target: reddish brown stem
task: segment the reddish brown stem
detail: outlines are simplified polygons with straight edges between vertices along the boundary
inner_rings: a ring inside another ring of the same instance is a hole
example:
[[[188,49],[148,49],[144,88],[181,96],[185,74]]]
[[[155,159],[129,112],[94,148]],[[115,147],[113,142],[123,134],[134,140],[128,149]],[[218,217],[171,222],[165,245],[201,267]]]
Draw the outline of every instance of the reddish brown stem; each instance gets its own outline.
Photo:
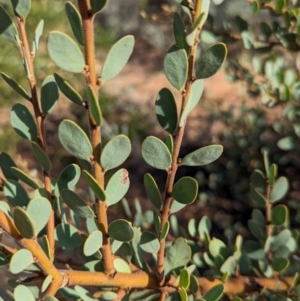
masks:
[[[99,86],[97,86],[97,78],[95,68],[94,32],[94,23],[93,25],[94,16],[91,11],[89,0],[78,0],[79,8],[83,23],[84,39],[85,57],[86,67],[87,65],[86,80],[87,84],[91,86],[95,95],[98,95]],[[99,230],[103,233],[103,247],[102,245],[103,260],[106,273],[111,275],[115,272],[114,268],[109,236],[108,231],[107,210],[106,203],[96,199],[97,211],[97,218]],[[90,111],[89,112],[89,120],[91,135],[91,140],[93,148],[93,169],[95,178],[102,188],[104,185],[104,172],[100,163],[100,158],[102,145],[101,136],[101,131],[100,127],[96,125],[95,121]]]
[[[35,70],[34,72],[33,58],[30,51],[26,30],[25,25],[25,20],[16,14],[16,18],[20,34],[20,38],[22,45],[19,47],[23,47],[23,51],[20,50],[22,56],[24,52],[23,60],[27,62],[29,70],[28,78],[31,94],[31,100],[33,107],[37,125],[38,135],[37,141],[40,147],[46,152],[45,134],[44,125],[44,117],[40,108],[39,100],[36,87]],[[53,209],[47,224],[47,237],[49,242],[50,250],[51,260],[53,260],[55,251],[55,247],[54,232],[55,227],[54,220],[54,212]],[[44,172],[44,183],[45,189],[47,193],[49,202],[53,205],[51,187],[51,177],[49,172]]]

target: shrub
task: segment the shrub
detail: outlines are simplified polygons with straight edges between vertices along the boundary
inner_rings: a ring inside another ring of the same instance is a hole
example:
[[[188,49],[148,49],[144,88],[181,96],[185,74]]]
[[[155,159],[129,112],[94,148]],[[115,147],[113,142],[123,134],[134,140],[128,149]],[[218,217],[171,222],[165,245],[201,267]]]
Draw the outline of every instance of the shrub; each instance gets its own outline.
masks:
[[[198,182],[188,175],[177,179],[176,175],[181,166],[199,166],[210,164],[221,156],[223,149],[222,145],[210,145],[196,149],[181,158],[180,154],[187,118],[201,98],[205,79],[215,74],[224,62],[227,52],[226,44],[219,42],[209,47],[197,58],[199,36],[208,15],[210,0],[176,0],[179,12],[174,12],[173,23],[175,43],[166,54],[163,65],[165,74],[172,86],[181,93],[181,98],[177,101],[169,88],[159,90],[155,102],[155,112],[158,122],[166,134],[165,142],[154,136],[147,137],[142,144],[141,153],[147,164],[166,173],[165,192],[161,193],[153,176],[149,172],[143,176],[144,186],[153,210],[143,213],[138,202],[134,224],[128,219],[118,219],[108,222],[109,208],[122,200],[127,216],[131,215],[125,196],[130,184],[130,176],[125,168],[120,168],[131,152],[131,142],[124,134],[116,135],[104,145],[102,139],[103,118],[101,108],[103,104],[99,92],[106,82],[117,76],[129,59],[134,46],[134,37],[129,35],[116,42],[109,51],[101,69],[95,64],[94,33],[94,17],[104,9],[109,0],[78,0],[78,7],[66,1],[65,8],[75,39],[59,31],[51,31],[47,40],[48,53],[57,66],[72,73],[80,73],[85,80],[87,98],[83,97],[74,86],[58,73],[46,76],[38,93],[34,63],[43,29],[43,22],[39,23],[30,48],[25,25],[30,8],[30,0],[12,0],[14,19],[0,5],[0,34],[19,49],[28,84],[28,92],[5,73],[1,73],[4,80],[32,106],[33,113],[22,103],[13,104],[10,116],[12,126],[18,135],[29,142],[43,175],[36,179],[20,168],[7,153],[0,153],[0,164],[3,175],[0,179],[0,184],[7,201],[0,201],[1,265],[7,266],[12,274],[21,275],[17,281],[9,280],[13,292],[7,294],[17,301],[38,299],[48,301],[71,299],[90,300],[236,300],[297,300],[299,291],[298,278],[299,262],[297,254],[298,232],[290,228],[289,209],[285,204],[276,204],[287,195],[289,184],[285,177],[279,177],[277,164],[270,164],[266,151],[263,157],[264,171],[255,169],[250,178],[250,194],[254,207],[248,226],[254,238],[244,242],[241,235],[225,242],[211,235],[212,223],[208,216],[203,216],[200,220],[190,219],[186,228],[180,226],[174,214],[194,202],[198,193]],[[73,120],[63,119],[56,130],[63,148],[76,158],[79,163],[67,165],[56,179],[51,177],[52,163],[47,154],[47,141],[45,135],[45,121],[58,101],[60,92],[86,112],[89,125],[88,134]],[[75,188],[81,176],[93,195],[91,202],[80,195]],[[185,23],[180,12],[189,14],[190,19]],[[81,267],[76,264],[79,256],[85,261]],[[29,194],[21,183],[27,184],[31,189]],[[64,252],[63,267],[59,254]],[[145,220],[149,229],[142,228]]]

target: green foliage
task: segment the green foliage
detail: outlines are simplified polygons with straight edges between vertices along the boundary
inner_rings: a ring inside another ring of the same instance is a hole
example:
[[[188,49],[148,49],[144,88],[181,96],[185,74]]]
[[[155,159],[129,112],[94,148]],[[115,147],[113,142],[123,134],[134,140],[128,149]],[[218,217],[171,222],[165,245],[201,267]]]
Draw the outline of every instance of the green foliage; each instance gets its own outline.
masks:
[[[211,189],[214,185],[213,178],[230,178],[213,163],[224,153],[215,136],[212,145],[183,149],[182,142],[189,115],[197,106],[203,94],[205,79],[213,75],[221,68],[227,57],[227,48],[213,32],[213,17],[209,15],[210,1],[175,1],[178,6],[173,18],[174,45],[168,51],[163,62],[163,69],[170,84],[182,95],[180,100],[167,88],[159,89],[155,101],[155,114],[165,136],[161,139],[155,136],[147,136],[141,146],[141,157],[155,170],[144,175],[143,180],[148,203],[146,212],[138,199],[130,206],[125,197],[130,187],[129,172],[131,168],[120,168],[135,150],[126,134],[105,135],[104,101],[100,92],[104,84],[118,75],[130,58],[134,48],[134,36],[128,35],[118,40],[109,50],[100,70],[94,61],[92,24],[95,15],[102,11],[109,1],[105,0],[80,3],[80,10],[69,0],[65,5],[65,12],[76,41],[64,33],[56,30],[49,32],[46,48],[53,62],[61,68],[85,78],[85,97],[75,81],[72,86],[64,76],[42,74],[37,82],[33,65],[43,33],[44,22],[40,21],[33,32],[32,49],[28,48],[27,31],[23,26],[31,8],[31,0],[11,0],[15,17],[11,18],[9,13],[0,6],[0,35],[9,42],[18,46],[25,71],[24,76],[29,82],[29,92],[5,73],[1,72],[2,78],[16,92],[30,103],[13,105],[10,117],[11,124],[18,135],[30,142],[39,170],[37,176],[29,174],[25,167],[5,153],[0,153],[0,185],[7,202],[0,201],[0,229],[18,242],[18,249],[11,248],[1,236],[0,265],[7,266],[13,274],[26,273],[24,284],[12,284],[14,300],[41,300],[55,301],[57,291],[69,299],[94,300],[171,300],[192,301],[241,300],[239,295],[249,301],[261,298],[272,301],[279,297],[289,301],[299,294],[298,276],[299,264],[297,256],[300,231],[294,230],[290,205],[285,203],[290,187],[289,182],[276,164],[270,164],[267,152],[263,152],[264,172],[257,166],[241,164],[240,169],[253,171],[246,184],[253,207],[251,217],[247,222],[248,233],[242,236],[233,226],[215,238],[217,220],[203,214],[198,222],[193,212],[202,205],[195,201],[205,195],[200,177],[183,176],[180,172],[191,167],[198,169],[204,165],[209,176],[206,185]],[[239,38],[245,48],[253,51],[252,63],[254,71],[267,79],[259,88],[265,103],[271,106],[280,100],[299,99],[298,72],[288,66],[276,54],[269,55],[265,52],[274,49],[274,39],[279,46],[290,51],[298,51],[299,12],[294,3],[289,5],[284,1],[254,1],[252,8],[257,12],[267,6],[276,14],[271,23],[262,20],[259,25],[260,35],[254,35],[248,21],[238,16],[234,18]],[[87,119],[89,127],[68,119],[62,120],[57,127],[58,136],[63,148],[80,162],[63,167],[55,165],[47,150],[48,137],[44,131],[46,117],[51,116],[60,96],[59,91],[71,100]],[[253,147],[246,138],[233,131],[229,133],[224,130],[225,145],[230,144],[235,137],[243,150],[242,155],[230,148],[231,155],[247,157],[247,150]],[[285,151],[295,148],[299,137],[299,123],[292,125],[296,135],[282,137],[276,144]],[[258,292],[243,289],[248,276],[255,282],[268,277],[272,284]],[[247,110],[245,116],[246,124],[261,137],[258,117]],[[58,269],[57,248],[73,269]],[[204,38],[215,42],[199,54],[198,42]],[[241,289],[236,293],[226,291],[227,282],[236,282]],[[39,288],[28,284],[36,274],[44,278]],[[240,77],[239,68],[229,54],[227,70],[234,64],[236,78]],[[293,106],[286,114],[294,121],[299,117]],[[94,295],[81,286],[92,285],[97,289]],[[165,181],[163,194],[161,181],[160,170],[164,170]],[[210,277],[215,277],[215,285],[204,285]],[[77,266],[73,256],[79,257],[85,262]],[[289,285],[283,291],[278,282],[282,280]],[[247,79],[252,86],[257,84],[254,76]],[[126,218],[119,218],[122,203]],[[138,159],[132,156],[129,161],[139,165]],[[214,0],[214,5],[222,4],[221,0]],[[183,214],[189,211],[193,213],[186,218]],[[110,212],[117,212],[118,216],[109,216]],[[232,28],[224,21],[223,28]],[[240,174],[233,170],[235,180]],[[71,284],[74,288],[62,287]],[[227,168],[233,161],[231,156]],[[85,182],[80,181],[81,174]]]
[[[180,49],[176,46],[172,46],[168,52],[164,60],[164,71],[167,78],[172,85],[178,90],[182,90],[186,81],[187,77],[188,67],[188,63],[186,51],[182,49]]]
[[[90,161],[92,154],[92,146],[88,137],[82,129],[74,122],[70,120],[63,120],[60,125],[58,132],[60,140],[65,149],[71,154],[80,159]]]
[[[126,36],[121,39],[113,45],[113,46],[109,52],[103,66],[101,73],[101,79],[103,83],[108,81],[118,75],[118,74],[123,68],[127,62],[133,50],[134,43],[134,39],[133,36]]]
[[[47,45],[49,54],[52,60],[60,67],[70,72],[78,73],[83,72],[85,64],[83,55],[80,49],[74,41],[67,35],[57,31],[52,31],[49,36]]]

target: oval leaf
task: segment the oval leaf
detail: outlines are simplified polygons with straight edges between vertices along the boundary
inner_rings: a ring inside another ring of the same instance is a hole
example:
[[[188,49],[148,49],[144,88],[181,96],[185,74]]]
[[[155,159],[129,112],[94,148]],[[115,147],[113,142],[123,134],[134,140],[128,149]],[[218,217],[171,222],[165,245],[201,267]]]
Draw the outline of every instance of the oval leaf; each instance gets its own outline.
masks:
[[[58,31],[54,31],[49,34],[47,45],[48,51],[51,58],[58,66],[68,71],[76,73],[80,73],[84,70],[85,64],[84,58],[82,53],[80,49],[76,43],[67,35]]]
[[[279,258],[275,258],[272,263],[272,267],[274,270],[275,271],[281,273],[279,272],[284,272],[288,266],[289,264],[289,260],[287,258],[277,257]]]
[[[14,290],[14,300],[17,301],[35,301],[35,298],[29,288],[23,285],[18,285]]]
[[[59,126],[59,137],[60,141],[65,149],[71,154],[77,158],[89,161],[92,155],[92,147],[90,142],[85,132],[74,122],[70,120],[63,120]]]
[[[77,293],[79,294],[80,298],[84,301],[98,301],[98,299],[93,298],[92,294],[82,287],[78,285],[77,284],[74,288]]]
[[[109,1],[110,0],[90,0],[92,11],[95,14],[100,12],[105,6]]]
[[[180,203],[175,200],[173,200],[171,205],[170,208],[170,213],[175,213],[179,211],[185,207],[187,205],[185,204]]]
[[[18,37],[18,32],[12,20],[9,15],[4,8],[0,5],[0,21],[1,19],[0,26],[0,35],[9,42],[15,45],[17,45],[16,38],[17,35]]]
[[[215,74],[220,68],[225,60],[225,59],[227,55],[227,49],[225,44],[223,43],[218,43],[212,46],[201,55],[200,59],[196,64],[195,68],[196,78],[198,79],[202,79],[207,78]]]
[[[62,223],[58,225],[57,226],[55,230],[55,239],[60,246],[65,248],[68,249],[72,249],[76,247],[81,244],[81,238],[79,233],[77,229],[73,226],[69,224]]]
[[[49,114],[54,107],[57,102],[59,95],[58,88],[55,80],[53,76],[51,75],[46,77],[42,85],[41,90],[41,102],[42,110],[45,115]]]
[[[120,258],[116,258],[115,260],[114,258],[114,266],[117,272],[122,273],[128,273],[128,274],[132,273],[129,265],[124,260]]]
[[[189,97],[186,103],[180,118],[179,126],[181,127],[183,126],[188,115],[195,107],[199,101],[202,95],[204,86],[204,82],[201,78],[200,80],[196,80],[192,85],[191,92]]]
[[[164,88],[159,91],[159,92],[156,98],[156,103],[155,107],[156,111],[156,114],[158,121],[162,127],[163,128],[171,134],[176,130],[177,124],[177,108],[175,98],[173,94],[169,89],[165,88]]]
[[[157,138],[153,136],[149,136],[151,137],[146,138],[143,143],[142,146],[142,155],[145,161],[154,168],[166,170],[171,166],[171,155],[167,147],[162,141]]]
[[[162,199],[161,194],[155,181],[153,177],[148,173],[144,175],[144,184],[148,197],[156,209],[160,210],[162,206]]]
[[[26,18],[30,10],[31,4],[31,0],[11,0],[14,11],[21,17],[24,19]]]
[[[141,237],[140,246],[142,249],[144,251],[148,253],[155,254],[157,254],[159,250],[160,246],[160,244],[157,238],[153,233],[146,231],[144,232],[143,232]]]
[[[26,210],[28,214],[32,220],[37,234],[44,228],[48,221],[50,217],[52,211],[52,207],[48,199],[47,199],[43,197],[36,197],[30,201],[28,205]]]
[[[31,144],[34,152],[39,163],[45,171],[49,172],[51,170],[52,166],[52,164],[48,156],[45,152],[37,143],[33,142]]]
[[[132,240],[134,235],[133,229],[130,223],[127,221],[123,219],[119,219],[112,222],[109,226],[108,232],[110,237],[119,241],[126,242],[128,242]]]
[[[40,188],[40,187],[31,177],[21,170],[15,167],[12,167],[11,170],[15,176],[28,185],[33,188],[36,189]]]
[[[82,104],[83,100],[82,98],[76,90],[65,80],[60,76],[58,74],[54,73],[54,77],[57,84],[61,92],[68,98],[73,102],[80,105]]]
[[[0,155],[0,167],[4,176],[8,179],[18,180],[18,177],[12,172],[11,168],[16,167],[16,165],[12,158],[6,153],[5,152],[1,152]]]
[[[30,97],[23,87],[21,86],[15,81],[7,75],[5,73],[1,72],[0,73],[2,77],[8,85],[20,95],[24,98],[29,101],[31,101],[31,99]]]
[[[35,238],[37,234],[32,220],[28,213],[22,208],[17,206],[14,210],[13,215],[14,222],[16,227],[19,231],[21,234],[23,238],[31,239]]]
[[[80,177],[80,170],[79,166],[75,164],[72,164],[68,166],[62,171],[57,180],[57,184],[59,191],[66,188],[71,190],[74,188],[78,181]]]
[[[182,161],[181,165],[194,166],[200,166],[208,164],[218,159],[221,155],[223,151],[223,147],[220,145],[211,145],[209,146],[203,147],[185,156]]]
[[[159,238],[160,238],[160,241],[166,238],[169,232],[170,226],[170,222],[168,221],[167,220],[164,224],[164,225]]]
[[[88,172],[85,170],[83,170],[82,173],[83,176],[91,189],[92,189],[96,196],[100,201],[104,201],[106,200],[106,196],[105,192],[102,187],[98,184],[97,180]]]
[[[184,288],[187,289],[189,287],[190,283],[190,274],[188,270],[186,269],[182,269],[180,273],[179,286]]]
[[[271,191],[271,195],[270,195],[272,202],[276,202],[280,200],[285,197],[288,192],[289,188],[289,183],[286,177],[279,177],[276,181]]]
[[[75,5],[68,1],[65,5],[65,8],[69,22],[71,26],[73,33],[77,41],[83,46],[84,46],[84,41],[82,25],[82,20],[80,14],[75,6]]]
[[[123,163],[128,157],[131,151],[131,144],[129,138],[124,135],[118,135],[111,139],[105,146],[102,152],[101,157],[101,164],[104,170],[106,171],[113,168],[117,167]]]
[[[209,290],[203,297],[206,301],[216,301],[220,299],[222,297],[224,289],[224,285],[222,284],[218,284]]]
[[[97,252],[102,246],[103,238],[102,232],[98,230],[96,230],[91,233],[90,234],[86,240],[83,247],[83,251],[85,256],[90,256]]]
[[[120,169],[111,177],[106,187],[106,202],[107,206],[111,206],[119,201],[124,197],[128,190],[130,185],[130,183],[128,175],[128,171],[125,169]]]
[[[93,211],[86,203],[83,199],[79,197],[76,193],[72,191],[67,189],[63,189],[61,192],[61,195],[63,199],[68,206],[70,208],[76,213],[80,216],[84,218],[94,218],[95,215]]]
[[[116,76],[123,68],[126,64],[133,50],[134,44],[134,37],[130,35],[124,37],[115,43],[109,52],[105,61],[102,69],[101,76],[102,82],[106,82],[110,80]]]
[[[180,237],[181,238],[177,238],[170,248],[167,249],[165,255],[165,260],[164,264],[165,270],[165,275],[168,275],[171,271],[185,266],[191,259],[191,250],[189,246],[186,242],[184,238]]]
[[[19,249],[11,258],[9,268],[12,274],[17,274],[21,272],[34,262],[34,259],[32,253],[26,249]]]
[[[6,180],[4,186],[3,191],[5,196],[10,204],[10,205],[15,206],[19,206],[23,207],[27,206],[28,203],[30,199],[29,198],[25,189],[17,181],[13,180]]]
[[[35,56],[35,55],[37,51],[39,46],[39,42],[41,37],[43,33],[44,24],[44,20],[41,20],[38,25],[35,31],[34,36],[33,44],[32,49],[33,56]]]
[[[182,204],[188,204],[192,203],[196,199],[198,191],[198,184],[196,180],[190,177],[183,177],[174,185],[172,193],[172,197],[178,202]]]
[[[31,114],[27,108],[24,105],[20,104],[15,104],[12,108],[12,109],[10,117],[11,123],[16,132],[23,138],[34,141],[37,140],[37,128],[34,120]]]
[[[277,226],[281,226],[288,222],[289,220],[289,210],[287,206],[283,205],[280,204],[272,208],[272,212],[271,219],[273,225]]]
[[[186,51],[177,47],[178,46],[172,46],[165,57],[164,62],[164,71],[166,76],[169,81],[174,87],[180,91],[184,86],[187,78],[188,66],[188,61]]]
[[[173,30],[176,43],[177,46],[182,49],[185,49],[188,54],[189,51],[189,46],[186,41],[186,32],[185,25],[180,15],[176,12],[174,13],[173,22]]]
[[[47,291],[46,290],[52,281],[53,278],[52,275],[48,275],[43,282],[41,289],[41,292]]]
[[[88,87],[88,95],[91,112],[96,124],[96,125],[101,126],[103,121],[101,109],[100,108],[98,99],[96,97],[92,87],[89,84]]]

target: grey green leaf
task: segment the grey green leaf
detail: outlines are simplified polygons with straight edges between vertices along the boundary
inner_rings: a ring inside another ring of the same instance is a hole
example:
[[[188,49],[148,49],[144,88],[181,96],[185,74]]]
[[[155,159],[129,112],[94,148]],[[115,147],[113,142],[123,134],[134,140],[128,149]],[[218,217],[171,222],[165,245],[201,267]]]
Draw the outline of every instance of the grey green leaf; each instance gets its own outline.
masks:
[[[101,111],[98,99],[95,94],[91,85],[88,85],[88,89],[87,87],[89,101],[91,112],[97,126],[101,126],[103,122],[102,112]]]
[[[146,138],[143,143],[142,146],[142,155],[145,161],[150,165],[155,168],[164,170],[168,170],[168,169],[171,165],[171,155],[168,149],[164,143],[160,140],[153,136],[149,136],[151,137]]]
[[[32,142],[31,145],[35,154],[36,157],[39,163],[44,170],[48,172],[51,170],[52,166],[52,164],[48,156],[44,150],[35,142]]]
[[[13,127],[17,133],[18,134],[23,138],[33,141],[37,140],[37,129],[36,124],[31,114],[27,108],[27,107],[19,103],[20,104],[15,104],[12,108],[12,110],[10,116],[10,120]]]
[[[111,139],[105,146],[102,152],[101,157],[101,164],[104,170],[106,171],[113,168],[117,167],[123,163],[128,157],[131,151],[131,144],[129,138],[124,135],[118,135]]]
[[[68,206],[70,208],[76,213],[80,216],[84,218],[94,218],[95,215],[92,209],[87,205],[85,201],[74,192],[68,189],[64,189],[61,191],[61,195],[63,199]]]
[[[19,179],[31,187],[35,189],[41,188],[40,187],[36,181],[26,173],[16,167],[11,167],[11,170],[14,175]]]
[[[178,90],[182,90],[185,84],[187,77],[188,67],[188,63],[187,54],[185,50],[181,49],[176,46],[172,46],[165,57],[164,62],[164,71],[167,78],[172,85]]]
[[[17,35],[18,37],[18,32],[12,20],[6,10],[4,9],[2,5],[0,5],[0,21],[1,19],[0,26],[0,36],[1,36],[9,42],[15,45],[17,45],[16,38]]]
[[[173,188],[172,195],[173,198],[178,202],[186,205],[192,203],[196,199],[198,191],[198,184],[196,180],[190,177],[182,177],[181,179],[177,181]]]
[[[175,98],[173,94],[169,89],[165,88],[164,88],[159,91],[159,92],[156,98],[156,105],[155,103],[156,114],[158,121],[162,127],[163,128],[171,134],[176,130],[177,124],[177,108]]]
[[[127,221],[123,219],[119,219],[114,221],[109,225],[108,232],[110,237],[119,241],[126,242],[128,242],[132,240],[134,235],[133,229],[130,223]]]
[[[83,72],[85,65],[84,57],[80,49],[76,43],[67,35],[61,32],[57,31],[52,31],[49,35],[47,44],[48,52],[52,60],[60,67],[70,72],[79,73]]]
[[[106,199],[106,194],[104,190],[99,184],[97,181],[88,171],[84,170],[83,169],[82,174],[89,186],[93,191],[94,192],[96,197],[101,201],[105,201]]]
[[[129,35],[122,38],[114,44],[110,51],[109,52],[105,61],[102,69],[101,76],[102,82],[106,82],[117,76],[126,64],[133,50],[134,44],[134,37],[130,35]]]
[[[71,154],[80,159],[89,161],[92,155],[92,147],[89,139],[84,131],[74,122],[70,120],[64,120],[60,123],[58,132],[60,141],[66,150]]]
[[[124,197],[128,190],[130,185],[130,181],[128,175],[128,171],[125,169],[121,169],[114,173],[113,175],[109,180],[108,182],[105,190],[106,194],[106,202],[107,206],[110,206],[117,203],[118,202]]]
[[[51,74],[45,78],[45,79],[42,85],[41,90],[41,102],[42,110],[45,115],[49,114],[56,104],[59,97],[58,87],[54,78]]]
[[[161,194],[156,183],[154,178],[148,173],[144,175],[144,184],[146,192],[150,200],[156,209],[160,210],[162,206],[162,199]]]
[[[198,79],[202,79],[207,78],[213,75],[219,70],[226,58],[227,54],[227,49],[225,44],[223,43],[217,43],[204,52],[201,56],[195,67],[196,78]]]
[[[12,255],[9,266],[11,273],[16,274],[20,273],[21,272],[27,268],[28,266],[34,262],[34,259],[32,254],[29,250],[25,249],[21,249]]]
[[[85,256],[90,256],[97,252],[102,246],[103,236],[101,231],[97,230],[96,230],[89,234],[89,235],[84,244],[83,249]]]
[[[26,18],[30,10],[31,4],[31,0],[11,0],[14,11],[23,19],[27,19]]]
[[[191,92],[185,104],[184,108],[180,117],[179,126],[181,127],[183,126],[188,115],[195,107],[199,101],[202,95],[204,87],[204,80],[200,79],[195,81],[194,82],[192,85]]]
[[[74,35],[79,44],[84,45],[84,40],[82,24],[82,20],[80,14],[77,9],[75,5],[69,1],[65,3],[65,8],[67,15],[68,19],[72,29]]]
[[[166,250],[165,257],[164,265],[165,269],[165,275],[168,275],[171,271],[185,266],[191,259],[191,250],[184,238],[181,237],[176,239],[174,243]]]
[[[218,159],[221,155],[223,151],[223,146],[219,145],[212,145],[204,147],[203,147],[189,154],[184,157],[181,163],[182,165],[193,166],[200,166],[208,164]]]
[[[35,228],[34,223],[29,214],[22,208],[18,206],[14,208],[13,217],[16,228],[19,230],[23,238],[32,239],[36,237],[37,233]]]
[[[81,105],[83,101],[82,97],[79,94],[70,84],[59,75],[55,73],[54,72],[54,77],[57,84],[61,92],[68,98],[73,102],[79,105]]]
[[[15,81],[6,74],[2,72],[0,72],[1,75],[5,82],[14,90],[20,95],[24,98],[29,101],[31,101],[31,98],[22,86],[21,86]]]
[[[47,199],[43,197],[36,197],[30,201],[26,209],[27,213],[30,217],[33,222],[35,230],[37,234],[45,227],[50,217],[52,211],[52,207],[48,199]]]

